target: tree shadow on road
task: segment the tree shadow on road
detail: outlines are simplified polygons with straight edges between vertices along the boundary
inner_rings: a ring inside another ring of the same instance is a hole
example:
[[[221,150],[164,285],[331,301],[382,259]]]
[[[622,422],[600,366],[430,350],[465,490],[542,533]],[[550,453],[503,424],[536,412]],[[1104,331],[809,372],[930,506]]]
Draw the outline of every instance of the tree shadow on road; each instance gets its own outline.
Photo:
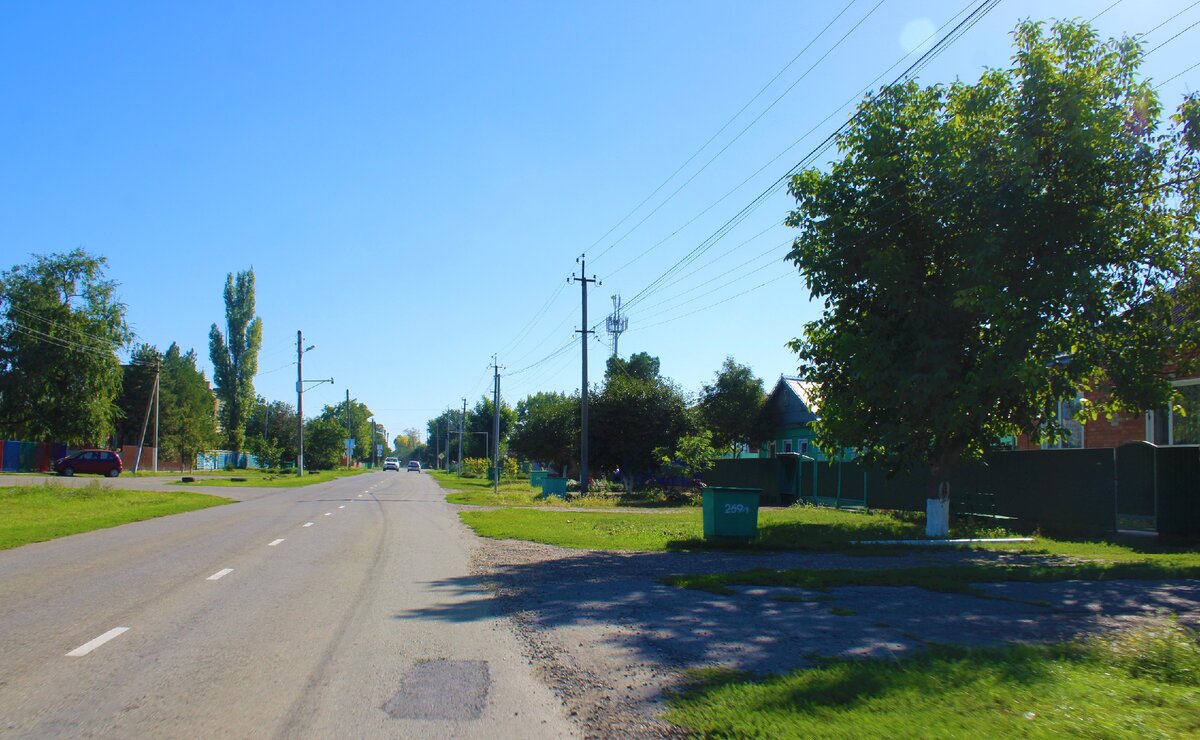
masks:
[[[512,617],[536,631],[566,639],[598,640],[633,663],[645,660],[685,668],[718,664],[758,673],[774,673],[806,665],[813,656],[887,657],[930,644],[994,644],[1012,640],[1043,641],[1067,639],[1103,629],[1111,617],[1133,616],[1159,611],[1200,612],[1200,584],[1175,584],[1166,590],[1151,582],[989,584],[999,598],[930,592],[916,587],[840,587],[825,595],[788,588],[745,587],[725,596],[667,586],[659,580],[671,574],[804,566],[806,555],[738,556],[722,553],[624,553],[577,551],[561,553],[548,547],[546,560],[499,566],[487,578],[455,578],[431,584],[446,593],[445,602],[397,614],[398,619],[429,619],[460,623],[494,616]],[[869,566],[862,557],[807,556],[813,567]],[[892,558],[879,558],[879,567],[903,566]],[[488,586],[493,596],[485,597],[480,586]]]

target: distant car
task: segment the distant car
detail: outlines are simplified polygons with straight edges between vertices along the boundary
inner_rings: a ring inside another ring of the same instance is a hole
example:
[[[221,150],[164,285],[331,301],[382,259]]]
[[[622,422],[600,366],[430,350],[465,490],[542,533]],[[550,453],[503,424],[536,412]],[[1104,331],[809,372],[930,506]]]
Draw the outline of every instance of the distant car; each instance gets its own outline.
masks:
[[[120,457],[115,453],[109,450],[99,449],[86,449],[57,460],[54,465],[55,472],[60,475],[70,477],[77,473],[84,474],[97,474],[113,477],[119,476],[123,469]]]
[[[412,472],[421,472],[421,467],[419,461],[410,461],[407,467],[407,471]]]
[[[389,457],[384,460],[383,471],[393,470],[399,472],[400,468],[400,463],[398,459],[399,458]]]

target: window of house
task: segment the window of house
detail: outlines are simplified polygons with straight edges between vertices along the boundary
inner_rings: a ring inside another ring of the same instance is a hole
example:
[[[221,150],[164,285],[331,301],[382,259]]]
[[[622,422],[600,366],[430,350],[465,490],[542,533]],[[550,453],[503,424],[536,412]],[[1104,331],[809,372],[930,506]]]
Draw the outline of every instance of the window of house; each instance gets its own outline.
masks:
[[[1076,449],[1084,447],[1084,430],[1083,423],[1074,417],[1081,406],[1078,395],[1076,398],[1059,400],[1049,411],[1048,416],[1050,421],[1062,427],[1066,432],[1065,436],[1060,439],[1052,441],[1046,440],[1041,443],[1042,449]]]
[[[792,444],[793,446],[792,440],[783,440],[783,453],[789,453],[793,451]]]
[[[1200,378],[1178,381],[1174,384],[1181,397],[1179,404],[1182,408],[1183,414],[1175,408],[1157,410],[1148,413],[1147,426],[1147,440],[1157,445],[1193,445],[1200,444]]]

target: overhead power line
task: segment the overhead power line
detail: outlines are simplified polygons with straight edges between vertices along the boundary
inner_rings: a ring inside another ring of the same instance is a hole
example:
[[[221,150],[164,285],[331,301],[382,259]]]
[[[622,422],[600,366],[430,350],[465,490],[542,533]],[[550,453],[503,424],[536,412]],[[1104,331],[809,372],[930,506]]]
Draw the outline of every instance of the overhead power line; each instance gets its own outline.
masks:
[[[636,294],[625,306],[633,306],[664,287],[669,278],[692,263],[741,223],[772,194],[795,174],[814,161],[836,141],[836,137],[858,117],[858,112],[824,139],[796,164],[697,246]],[[920,56],[893,81],[891,85],[900,84],[918,73],[972,28],[999,4],[1001,0],[982,0],[965,17]],[[753,292],[755,287],[712,305],[719,305],[733,298]],[[942,26],[939,31],[949,25],[964,12],[960,11]],[[650,328],[655,324],[637,327]],[[786,277],[780,276],[767,283]],[[711,306],[697,310],[705,310]]]
[[[694,173],[628,231],[598,254],[596,260],[601,257],[631,234],[692,182],[771,110],[833,52],[879,8],[885,0],[879,0],[864,16],[847,31],[821,56],[811,65],[788,87]],[[805,49],[809,48],[841,15],[840,13],[813,40]]]

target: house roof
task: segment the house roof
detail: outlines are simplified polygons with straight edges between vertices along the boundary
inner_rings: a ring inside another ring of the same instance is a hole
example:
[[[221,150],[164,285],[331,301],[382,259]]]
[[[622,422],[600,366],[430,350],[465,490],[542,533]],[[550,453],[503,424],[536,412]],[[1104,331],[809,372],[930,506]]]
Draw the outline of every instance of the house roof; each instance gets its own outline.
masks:
[[[817,419],[817,410],[813,395],[814,384],[792,376],[781,376],[779,380],[768,396],[766,403],[773,410],[776,424],[782,426],[799,425],[809,423]]]

